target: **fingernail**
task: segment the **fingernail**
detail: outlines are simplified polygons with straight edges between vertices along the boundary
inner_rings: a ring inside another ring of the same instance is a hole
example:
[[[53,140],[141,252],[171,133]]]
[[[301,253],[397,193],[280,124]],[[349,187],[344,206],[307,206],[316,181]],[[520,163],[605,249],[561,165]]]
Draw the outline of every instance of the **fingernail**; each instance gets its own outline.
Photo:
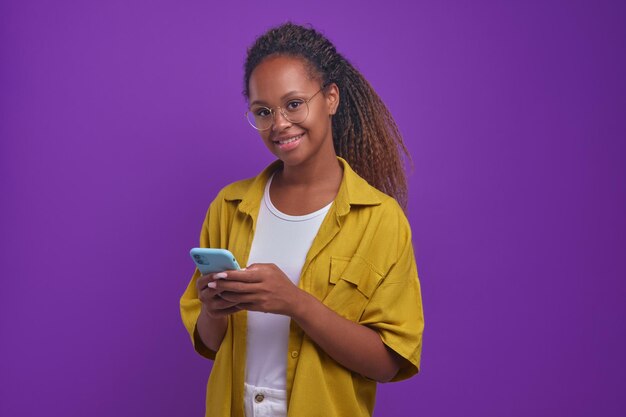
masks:
[[[209,288],[215,289],[217,285],[217,283],[215,282],[209,282],[207,285],[208,289]]]
[[[222,272],[215,274],[214,278],[217,279],[222,279],[227,277],[227,274],[225,272]]]

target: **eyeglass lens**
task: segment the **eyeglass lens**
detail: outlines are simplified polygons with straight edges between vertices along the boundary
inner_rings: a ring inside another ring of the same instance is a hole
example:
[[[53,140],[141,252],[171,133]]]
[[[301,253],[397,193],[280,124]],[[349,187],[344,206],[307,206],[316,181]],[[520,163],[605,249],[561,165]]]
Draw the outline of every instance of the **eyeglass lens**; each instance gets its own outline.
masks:
[[[274,122],[274,118],[276,117],[276,112],[280,111],[283,117],[290,123],[300,123],[304,121],[308,115],[308,103],[305,101],[300,99],[288,100],[282,107],[275,109],[270,109],[266,107],[257,107],[253,108],[246,114],[249,122],[252,126],[259,130],[266,130],[270,128]]]

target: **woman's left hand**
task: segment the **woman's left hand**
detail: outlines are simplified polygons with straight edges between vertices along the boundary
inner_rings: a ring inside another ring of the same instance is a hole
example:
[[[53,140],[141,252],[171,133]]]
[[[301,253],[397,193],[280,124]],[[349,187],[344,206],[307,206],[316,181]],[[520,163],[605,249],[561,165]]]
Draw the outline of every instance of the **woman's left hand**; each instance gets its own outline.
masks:
[[[291,316],[295,309],[303,292],[293,284],[283,271],[274,264],[252,264],[245,269],[236,271],[230,271],[220,274],[216,274],[216,278],[224,278],[215,280],[216,289],[220,291],[220,298],[237,304],[237,308],[241,309],[286,315]]]

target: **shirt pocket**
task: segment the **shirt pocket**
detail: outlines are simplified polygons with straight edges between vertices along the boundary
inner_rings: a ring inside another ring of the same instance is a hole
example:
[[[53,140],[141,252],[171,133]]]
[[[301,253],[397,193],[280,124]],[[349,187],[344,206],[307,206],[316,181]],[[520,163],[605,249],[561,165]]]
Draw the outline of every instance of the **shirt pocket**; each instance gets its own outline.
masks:
[[[352,257],[331,257],[329,282],[330,286],[329,292],[323,301],[324,304],[342,316],[352,321],[357,322],[361,316],[370,298],[382,280],[382,275],[378,272],[367,262],[362,258],[358,256]]]

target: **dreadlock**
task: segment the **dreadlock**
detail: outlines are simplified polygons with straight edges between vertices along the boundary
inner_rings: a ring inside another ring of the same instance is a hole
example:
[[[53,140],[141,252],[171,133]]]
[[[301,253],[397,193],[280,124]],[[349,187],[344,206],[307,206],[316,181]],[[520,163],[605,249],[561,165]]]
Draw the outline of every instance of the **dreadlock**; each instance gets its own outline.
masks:
[[[334,83],[339,87],[340,103],[332,122],[333,141],[336,154],[347,160],[356,172],[377,189],[395,198],[403,208],[407,206],[407,186],[403,160],[403,155],[411,159],[397,126],[388,109],[369,83],[353,65],[339,53],[331,42],[316,30],[290,23],[286,23],[268,31],[256,39],[255,43],[248,49],[245,63],[244,96],[249,98],[249,82],[252,71],[267,57],[273,55],[285,55],[303,58],[314,76],[320,78],[324,86]]]

